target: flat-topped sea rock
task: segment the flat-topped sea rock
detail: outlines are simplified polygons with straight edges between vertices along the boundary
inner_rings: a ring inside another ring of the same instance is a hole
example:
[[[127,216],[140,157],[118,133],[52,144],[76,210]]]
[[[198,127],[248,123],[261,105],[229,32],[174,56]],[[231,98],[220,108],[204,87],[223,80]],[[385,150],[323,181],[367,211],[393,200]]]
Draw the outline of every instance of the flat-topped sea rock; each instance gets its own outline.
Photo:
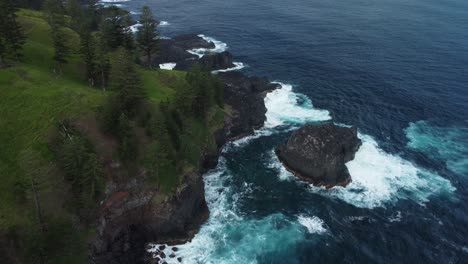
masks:
[[[318,186],[324,186],[328,188],[335,186],[345,186],[351,182],[351,177],[345,163],[354,159],[355,154],[361,145],[361,141],[357,136],[357,129],[354,127],[346,127],[338,126],[330,122],[315,124],[306,124],[298,130],[294,132],[286,142],[278,146],[275,151],[278,157],[285,167],[300,179]]]

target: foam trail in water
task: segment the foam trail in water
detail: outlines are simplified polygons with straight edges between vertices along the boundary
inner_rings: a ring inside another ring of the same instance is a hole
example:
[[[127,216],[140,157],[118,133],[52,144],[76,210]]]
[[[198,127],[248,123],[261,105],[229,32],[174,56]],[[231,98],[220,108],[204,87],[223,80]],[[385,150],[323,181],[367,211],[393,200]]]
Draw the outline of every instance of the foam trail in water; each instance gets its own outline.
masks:
[[[105,3],[113,3],[128,2],[132,0],[130,0],[101,0],[98,2]]]
[[[205,40],[205,41],[213,43],[215,46],[214,48],[210,49],[203,48],[195,49],[188,50],[189,53],[196,55],[200,58],[209,53],[220,53],[226,51],[228,47],[226,43],[222,42],[210,37],[200,34],[201,35],[197,35]]]
[[[294,175],[285,168],[279,160],[274,150],[271,150],[270,154],[269,152],[270,159],[269,157],[270,162],[267,165],[268,168],[275,169],[278,173],[278,178],[282,181],[288,180],[292,180],[294,179]]]
[[[302,216],[292,220],[279,213],[260,218],[248,218],[239,214],[237,206],[242,198],[248,196],[252,191],[252,186],[246,183],[241,186],[236,186],[233,182],[233,176],[227,167],[225,159],[221,158],[217,168],[204,176],[205,186],[205,195],[210,211],[210,217],[191,242],[177,246],[176,258],[165,258],[166,263],[178,263],[177,258],[181,257],[184,263],[256,263],[256,257],[289,250],[294,245],[304,240],[307,233],[319,234],[323,233],[323,222],[318,218]],[[158,245],[154,245],[150,251],[155,251]],[[225,151],[232,149],[228,146]]]
[[[212,71],[212,73],[216,73],[214,74],[221,72],[226,72],[239,70],[245,68],[245,65],[241,62],[233,62],[234,66],[230,68],[217,70]]]
[[[171,24],[169,22],[165,21],[161,21],[159,25],[160,26],[168,26]]]
[[[176,67],[176,63],[162,63],[164,64],[159,64],[160,69],[171,70],[172,70]]]
[[[265,105],[267,109],[265,127],[272,128],[286,124],[293,125],[299,125],[308,122],[313,122],[329,120],[332,119],[328,111],[314,108],[310,99],[304,95],[292,91],[292,85],[277,82],[281,85],[281,89],[277,89],[267,94],[265,98]]]
[[[448,169],[456,173],[466,176],[468,176],[468,128],[464,127],[441,127],[431,126],[429,122],[423,121],[419,121],[414,123],[410,123],[409,127],[404,130],[408,139],[408,147],[422,152],[429,157],[435,160],[441,160],[445,162]]]
[[[417,167],[411,163],[396,155],[389,154],[380,149],[376,141],[371,136],[358,134],[363,143],[356,154],[355,159],[346,164],[351,175],[352,181],[346,188],[340,187],[335,187],[329,191],[322,188],[311,186],[312,190],[321,194],[338,198],[343,200],[358,207],[368,208],[381,207],[390,202],[394,202],[400,199],[412,199],[420,203],[427,202],[430,195],[438,193],[452,193],[455,189],[449,181],[431,172]]]

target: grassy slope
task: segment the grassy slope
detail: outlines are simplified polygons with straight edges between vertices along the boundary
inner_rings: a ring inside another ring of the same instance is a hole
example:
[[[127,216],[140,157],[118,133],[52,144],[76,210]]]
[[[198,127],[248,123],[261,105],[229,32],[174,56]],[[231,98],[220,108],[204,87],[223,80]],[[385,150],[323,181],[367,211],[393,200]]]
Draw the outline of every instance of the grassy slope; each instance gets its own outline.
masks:
[[[70,59],[70,63],[65,67],[63,76],[58,77],[53,73],[52,50],[49,28],[46,22],[40,18],[40,13],[31,11],[21,11],[19,18],[28,38],[24,48],[24,62],[14,67],[0,70],[0,141],[2,145],[0,152],[0,175],[2,183],[0,187],[0,211],[3,216],[0,221],[0,227],[14,224],[18,225],[28,220],[22,208],[15,205],[14,195],[13,191],[18,182],[27,182],[27,171],[31,170],[30,165],[31,161],[40,166],[45,164],[50,158],[45,141],[46,132],[58,118],[89,113],[102,102],[103,96],[101,92],[87,87],[80,76],[82,67],[79,62],[79,57],[75,54],[79,41],[78,36],[71,31],[67,31],[69,43],[72,49],[73,54]],[[28,156],[24,162],[24,155]]]
[[[52,48],[49,29],[40,12],[25,10],[20,10],[19,19],[27,36],[27,41],[24,47],[24,61],[16,66],[0,70],[0,188],[0,233],[11,228],[17,228],[25,230],[37,228],[34,206],[32,202],[32,194],[27,186],[31,177],[35,178],[39,184],[44,213],[53,215],[59,224],[50,227],[50,240],[63,242],[64,238],[69,240],[70,244],[77,240],[84,241],[86,234],[73,231],[69,223],[71,218],[63,207],[62,200],[67,191],[67,186],[51,164],[52,159],[46,143],[48,132],[59,118],[90,115],[103,101],[107,95],[99,90],[88,87],[83,77],[84,68],[77,53],[79,40],[77,34],[68,29],[68,43],[71,47],[72,53],[61,77],[53,74]],[[213,147],[212,131],[222,123],[222,110],[213,108],[210,123],[211,129],[207,129],[201,122],[189,119],[189,128],[183,137],[182,142],[186,148],[187,170],[196,169],[202,147],[207,145]],[[173,71],[150,71],[141,69],[142,79],[151,101],[156,103],[173,98],[177,86],[184,82],[185,73]],[[56,245],[60,251],[52,262],[59,263],[79,263],[85,260],[85,243],[77,243],[66,250],[63,245]],[[159,180],[170,191],[181,180],[173,175]],[[22,189],[26,190],[26,202],[19,202],[16,193]],[[59,240],[53,237],[58,234],[62,234]]]

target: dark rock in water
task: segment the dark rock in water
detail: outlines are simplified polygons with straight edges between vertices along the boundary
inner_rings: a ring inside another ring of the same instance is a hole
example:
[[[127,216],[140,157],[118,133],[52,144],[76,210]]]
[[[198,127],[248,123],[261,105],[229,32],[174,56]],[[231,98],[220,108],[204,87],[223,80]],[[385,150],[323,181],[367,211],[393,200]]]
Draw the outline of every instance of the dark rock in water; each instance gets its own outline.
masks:
[[[223,51],[225,52],[217,53],[211,53],[204,56],[199,60],[198,64],[203,68],[215,70],[216,69],[226,69],[234,67],[233,61],[233,57],[231,53],[227,51]]]
[[[174,44],[186,50],[193,49],[197,49],[202,48],[207,49],[211,49],[215,48],[215,47],[214,43],[207,41],[201,37],[195,34],[183,34],[185,35],[180,35],[173,38],[171,39],[176,43]]]
[[[179,251],[178,250],[178,248],[176,247],[172,247],[172,250],[175,252]]]
[[[159,250],[163,250],[167,247],[164,245],[160,245],[159,248]]]
[[[357,136],[357,129],[354,127],[351,128],[338,126],[330,122],[317,124],[307,124],[295,131],[287,141],[276,148],[276,153],[282,163],[292,172],[298,177],[303,180],[319,186],[323,186],[330,188],[336,185],[345,186],[352,181],[345,163],[353,159],[357,151],[361,145],[361,141]]]
[[[232,56],[232,54],[227,51],[220,53],[209,53],[198,59],[198,57],[186,59],[177,63],[175,69],[178,70],[190,70],[193,66],[198,65],[203,69],[211,70],[226,69],[234,67]]]
[[[166,256],[164,252],[161,252],[160,255],[162,259],[166,258]]]
[[[171,258],[175,258],[176,255],[173,253],[172,253],[168,256]]]
[[[179,261],[177,262],[182,262],[182,258],[180,257],[176,259]]]
[[[162,39],[159,41],[160,49],[158,53],[151,57],[151,66],[156,67],[163,63],[176,63],[175,70],[189,70],[196,64],[203,68],[210,70],[216,70],[234,67],[232,54],[226,51],[219,53],[209,53],[200,58],[196,55],[192,54],[188,50],[203,48],[204,49],[211,49],[216,48],[214,44],[194,34],[187,35],[183,35],[177,36],[171,39]],[[145,63],[148,59],[144,56],[139,59],[144,63]]]
[[[254,129],[260,128],[264,123],[266,119],[265,114],[267,110],[264,103],[264,100],[266,93],[275,89],[279,88],[279,84],[274,84],[270,82],[265,78],[253,77],[249,77],[239,72],[227,72],[217,74],[224,85],[224,100],[232,109],[231,113],[226,122],[225,131],[226,136],[231,139],[241,137],[253,133]]]

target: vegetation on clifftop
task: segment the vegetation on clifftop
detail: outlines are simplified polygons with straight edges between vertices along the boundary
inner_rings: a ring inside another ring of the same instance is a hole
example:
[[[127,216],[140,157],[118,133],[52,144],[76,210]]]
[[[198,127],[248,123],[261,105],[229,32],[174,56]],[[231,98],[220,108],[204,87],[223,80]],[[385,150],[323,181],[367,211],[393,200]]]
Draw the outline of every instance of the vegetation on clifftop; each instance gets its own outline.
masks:
[[[185,173],[198,170],[202,152],[216,147],[212,133],[223,125],[222,86],[216,78],[196,68],[191,73],[148,69],[137,64],[140,50],[130,44],[134,39],[122,38],[123,42],[113,48],[105,45],[102,32],[90,22],[87,30],[75,25],[76,18],[66,15],[60,29],[59,46],[53,36],[54,29],[44,12],[23,9],[18,11],[16,19],[26,39],[21,51],[21,62],[10,56],[0,71],[0,180],[0,253],[6,262],[29,263],[85,263],[87,256],[87,240],[93,232],[93,217],[100,201],[105,198],[104,189],[106,182],[124,183],[139,176],[149,185],[169,194],[177,187]],[[65,59],[57,58],[57,49],[66,46]],[[98,17],[105,16],[106,12],[101,10]],[[112,169],[115,164],[120,164],[117,171]]]

